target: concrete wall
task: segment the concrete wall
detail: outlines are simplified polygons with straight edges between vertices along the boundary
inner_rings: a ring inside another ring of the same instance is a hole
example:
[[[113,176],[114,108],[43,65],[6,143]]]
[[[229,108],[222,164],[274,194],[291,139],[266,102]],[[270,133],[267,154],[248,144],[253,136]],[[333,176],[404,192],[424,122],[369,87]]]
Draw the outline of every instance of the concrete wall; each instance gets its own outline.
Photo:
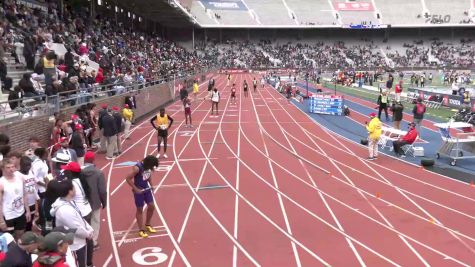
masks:
[[[139,90],[133,93],[129,93],[116,96],[108,97],[96,100],[97,108],[106,103],[109,107],[118,106],[122,108],[125,102],[125,97],[131,94],[135,94],[136,98],[137,108],[134,112],[136,120],[140,120],[144,119],[153,112],[157,112],[159,108],[168,104],[176,99],[174,83],[170,82],[147,87]],[[42,146],[46,147],[50,145],[50,141],[51,131],[54,123],[53,119],[48,116],[40,116],[20,120],[4,124],[0,124],[0,133],[6,133],[10,138],[10,143],[12,150],[25,151],[28,147],[28,139],[32,136],[38,137],[41,141]],[[190,91],[193,79],[198,79],[201,83],[212,75],[200,74],[202,73],[186,78],[186,86]],[[77,108],[77,106],[61,110],[61,114],[68,118]],[[184,84],[184,79],[175,81],[175,85]]]

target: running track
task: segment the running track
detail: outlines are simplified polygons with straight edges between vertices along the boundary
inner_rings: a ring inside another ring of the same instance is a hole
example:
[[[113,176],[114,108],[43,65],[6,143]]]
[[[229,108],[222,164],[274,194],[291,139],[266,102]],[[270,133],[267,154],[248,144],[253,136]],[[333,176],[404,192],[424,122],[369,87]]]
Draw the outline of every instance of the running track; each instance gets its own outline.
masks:
[[[103,210],[100,237],[101,248],[95,253],[95,266],[360,266],[475,266],[475,188],[468,185],[383,155],[375,162],[365,162],[366,148],[326,131],[269,86],[246,98],[239,91],[237,105],[229,103],[230,88],[225,87],[225,75],[216,75],[216,85],[221,90],[220,117],[209,117],[210,102],[200,100],[192,104],[195,129],[183,128],[183,113],[179,102],[168,107],[167,111],[175,120],[169,138],[168,159],[160,159],[160,167],[153,176],[155,202],[158,208],[152,223],[158,232],[145,239],[137,238],[134,205],[131,190],[124,180],[131,167],[119,165],[124,162],[140,160],[148,154],[156,154],[156,136],[147,119],[135,127],[130,140],[124,142],[122,155],[110,162],[99,156],[97,163],[105,173],[109,194],[109,206]],[[238,86],[245,78],[249,82],[253,79],[249,73],[232,77]],[[202,85],[200,98],[204,96],[206,87]]]

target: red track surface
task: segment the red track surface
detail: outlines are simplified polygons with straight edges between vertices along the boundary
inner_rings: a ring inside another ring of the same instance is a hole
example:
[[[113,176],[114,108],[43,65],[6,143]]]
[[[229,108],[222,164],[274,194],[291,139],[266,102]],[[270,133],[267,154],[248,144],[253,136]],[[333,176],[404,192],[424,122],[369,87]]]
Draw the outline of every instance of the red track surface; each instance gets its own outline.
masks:
[[[246,98],[239,92],[237,105],[230,104],[228,89],[223,75],[217,77],[217,87],[222,89],[221,116],[214,118],[209,117],[210,102],[196,102],[192,108],[195,127],[192,131],[183,127],[183,114],[180,102],[172,105],[167,109],[176,121],[169,138],[168,159],[161,161],[161,169],[154,174],[155,196],[158,212],[152,222],[159,232],[146,239],[138,239],[134,217],[135,213],[131,190],[123,181],[130,167],[116,167],[117,163],[140,160],[146,155],[155,153],[156,136],[146,120],[135,128],[130,141],[126,141],[124,153],[110,164],[101,158],[98,163],[104,169],[108,182],[110,205],[102,214],[101,247],[95,255],[95,266],[139,266],[143,265],[176,266],[376,266],[475,266],[475,189],[468,185],[385,156],[372,163],[363,160],[367,155],[366,148],[326,131],[271,88],[260,89]],[[251,80],[251,75],[238,75],[233,78],[240,89],[243,79]],[[197,189],[209,185],[221,185],[225,188],[209,190]]]

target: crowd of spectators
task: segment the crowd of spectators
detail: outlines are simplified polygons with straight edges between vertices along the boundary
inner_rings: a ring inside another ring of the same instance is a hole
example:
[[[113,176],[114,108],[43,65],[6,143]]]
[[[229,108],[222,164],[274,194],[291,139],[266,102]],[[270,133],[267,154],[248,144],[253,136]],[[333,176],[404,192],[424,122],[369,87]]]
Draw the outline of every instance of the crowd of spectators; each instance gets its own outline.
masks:
[[[128,139],[136,105],[134,97],[130,96],[126,98],[127,104],[122,107],[102,105],[98,111],[94,103],[81,106],[69,118],[57,114],[52,132],[50,144],[43,144],[34,136],[29,139],[29,148],[25,151],[15,151],[11,148],[8,135],[0,133],[0,199],[4,204],[14,199],[21,202],[14,205],[7,205],[3,207],[17,207],[13,210],[0,208],[0,234],[9,233],[16,241],[10,246],[0,247],[0,254],[6,253],[5,261],[9,263],[17,258],[10,251],[17,246],[28,254],[33,253],[24,249],[24,235],[35,233],[39,241],[44,235],[46,240],[49,233],[58,231],[56,227],[62,227],[66,229],[75,229],[71,234],[73,238],[68,242],[70,251],[76,256],[68,261],[69,266],[93,266],[93,251],[99,249],[100,211],[107,206],[107,195],[104,176],[101,170],[95,167],[94,162],[96,153],[106,153],[106,159],[112,159],[121,153],[122,133],[124,138]],[[44,266],[43,258],[54,252],[59,253],[56,247],[42,249],[35,266]],[[12,196],[10,184],[25,183],[25,189],[14,191],[19,196]],[[57,260],[66,261],[66,248]],[[93,137],[99,135],[101,139],[100,145],[93,142]],[[5,265],[9,266],[33,266],[31,265]],[[38,241],[40,248],[46,245]],[[0,267],[3,260],[0,256]]]
[[[47,2],[49,12],[45,12],[18,4],[11,0],[2,1],[0,16],[0,64],[0,75],[4,91],[11,92],[10,100],[26,97],[61,94],[67,97],[78,92],[86,94],[99,89],[108,89],[115,88],[120,92],[132,84],[142,84],[148,81],[155,81],[175,75],[181,76],[204,66],[196,53],[189,52],[175,43],[150,34],[145,34],[128,28],[121,22],[116,24],[98,14],[94,19],[89,19],[89,12],[87,8],[74,9],[66,6],[63,13],[59,12],[55,2]],[[6,64],[7,52],[18,63],[24,64],[30,73],[25,75],[20,83],[8,86],[8,75]],[[21,101],[10,107],[21,106]],[[63,44],[67,51],[61,51]]]

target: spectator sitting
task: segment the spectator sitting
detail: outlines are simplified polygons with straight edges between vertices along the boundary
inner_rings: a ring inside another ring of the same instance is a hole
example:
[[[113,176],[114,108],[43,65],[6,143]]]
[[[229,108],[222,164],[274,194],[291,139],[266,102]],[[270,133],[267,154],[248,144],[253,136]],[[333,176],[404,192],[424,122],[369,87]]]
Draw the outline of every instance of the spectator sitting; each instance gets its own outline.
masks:
[[[42,86],[40,82],[41,81],[41,77],[38,74],[34,73],[31,76],[31,81],[33,85],[35,92],[37,92],[39,94],[44,94],[45,92],[45,91]]]
[[[21,88],[23,92],[25,97],[34,97],[39,95],[40,94],[36,91],[34,86],[31,80],[31,74],[27,73],[25,73],[19,83],[19,85]]]
[[[400,139],[393,142],[393,146],[395,154],[403,156],[401,147],[412,144],[416,141],[418,134],[418,133],[415,127],[416,123],[411,122],[410,124],[409,122],[409,131],[401,138]]]
[[[21,107],[23,106],[22,101],[24,94],[22,88],[19,86],[15,86],[13,91],[10,92],[8,97],[9,105],[11,110],[15,110],[16,108],[20,106]]]

